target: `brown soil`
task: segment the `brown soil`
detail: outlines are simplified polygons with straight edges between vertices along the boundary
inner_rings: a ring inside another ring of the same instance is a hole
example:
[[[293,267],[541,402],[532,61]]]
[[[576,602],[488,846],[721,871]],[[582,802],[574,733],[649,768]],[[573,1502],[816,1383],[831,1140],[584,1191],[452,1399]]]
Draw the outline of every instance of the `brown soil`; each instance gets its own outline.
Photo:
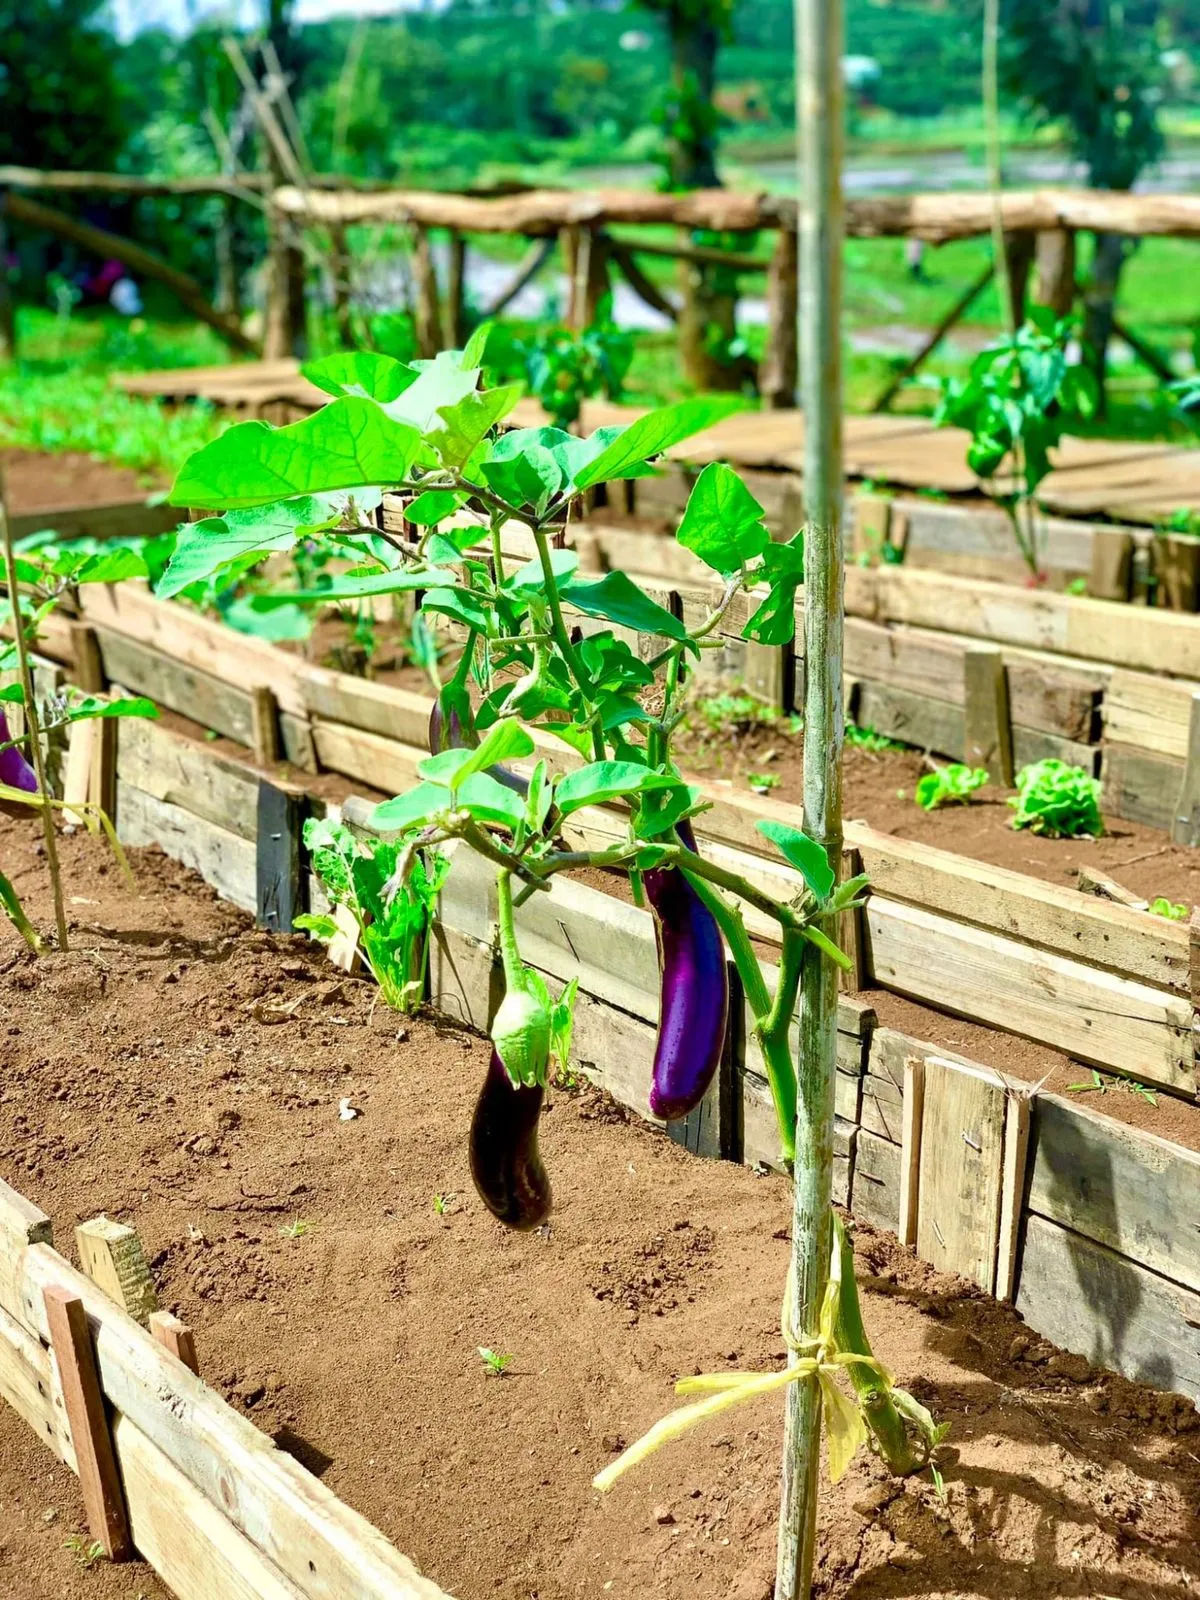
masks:
[[[166,1305],[193,1324],[208,1381],[315,1469],[460,1600],[635,1596],[762,1600],[772,1572],[781,1424],[778,1400],[729,1414],[655,1457],[602,1500],[589,1486],[596,1468],[672,1404],[671,1381],[685,1372],[775,1367],[782,1358],[777,1312],[787,1255],[788,1193],[783,1181],[693,1158],[590,1091],[551,1094],[542,1139],[558,1202],[551,1228],[529,1237],[503,1233],[471,1191],[464,1137],[487,1046],[467,1033],[381,1013],[367,984],[331,976],[319,951],[295,938],[270,939],[156,852],[134,852],[143,895],[126,894],[97,842],[76,834],[63,848],[76,948],[36,960],[0,930],[5,1072],[0,1098],[0,1173],[52,1214],[64,1250],[77,1220],[105,1209],[140,1228]],[[1181,1600],[1200,1583],[1198,1418],[1191,1404],[1097,1372],[1030,1336],[1013,1313],[919,1263],[887,1236],[858,1230],[867,1317],[881,1358],[953,1428],[944,1450],[945,1505],[926,1480],[892,1483],[869,1457],[824,1496],[819,1545],[820,1593],[831,1600],[913,1596],[963,1600],[1121,1595],[1122,1600]],[[9,1411],[0,1413],[0,1594],[26,1600],[160,1596],[145,1569],[80,1569],[62,1539],[81,1527],[77,1488]],[[44,922],[49,910],[33,825],[0,821],[0,854],[32,911]],[[513,1356],[505,1377],[486,1373],[477,1346]],[[339,1122],[343,1095],[363,1113]]]
[[[84,454],[71,452],[51,455],[19,449],[1,451],[9,508],[13,514],[144,499],[153,489],[165,487],[169,480],[150,474],[120,467]]]

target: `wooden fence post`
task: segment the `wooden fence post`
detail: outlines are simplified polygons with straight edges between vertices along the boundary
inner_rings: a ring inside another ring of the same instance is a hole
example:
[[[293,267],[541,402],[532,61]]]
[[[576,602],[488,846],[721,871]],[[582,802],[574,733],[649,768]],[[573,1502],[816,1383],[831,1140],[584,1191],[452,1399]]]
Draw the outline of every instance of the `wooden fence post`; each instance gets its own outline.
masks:
[[[438,352],[441,330],[441,320],[438,283],[428,229],[418,227],[415,231],[412,264],[414,291],[414,331],[417,355],[424,359],[432,358]]]
[[[450,349],[459,349],[464,341],[464,293],[466,270],[466,241],[463,235],[457,231],[451,231],[446,293],[443,312],[443,347]]]
[[[1123,601],[1130,600],[1133,571],[1134,537],[1128,530],[1117,528],[1096,528],[1093,535],[1090,574],[1088,581],[1088,593],[1091,597]]]
[[[275,785],[264,778],[259,782],[257,812],[257,921],[259,926],[274,932],[292,932],[295,916],[304,909],[303,830],[308,801],[302,790]]]
[[[104,1293],[143,1326],[147,1326],[151,1315],[158,1309],[156,1291],[140,1238],[134,1228],[101,1215],[77,1226],[75,1236],[82,1270]]]
[[[769,270],[767,286],[767,324],[766,341],[759,373],[759,386],[764,405],[772,409],[789,409],[795,407],[798,376],[797,309],[798,301],[798,257],[797,234],[792,228],[779,228]]]
[[[1175,843],[1191,846],[1200,845],[1200,693],[1193,693],[1190,704],[1187,755],[1172,827],[1172,837]]]
[[[1061,317],[1066,316],[1071,310],[1076,295],[1076,235],[1073,229],[1040,230],[1035,237],[1035,299],[1038,304],[1048,307]]]
[[[1013,780],[1012,736],[1006,671],[1000,650],[993,646],[970,646],[964,653],[965,718],[964,723],[964,759],[968,765],[986,767],[991,781],[1010,787]]]

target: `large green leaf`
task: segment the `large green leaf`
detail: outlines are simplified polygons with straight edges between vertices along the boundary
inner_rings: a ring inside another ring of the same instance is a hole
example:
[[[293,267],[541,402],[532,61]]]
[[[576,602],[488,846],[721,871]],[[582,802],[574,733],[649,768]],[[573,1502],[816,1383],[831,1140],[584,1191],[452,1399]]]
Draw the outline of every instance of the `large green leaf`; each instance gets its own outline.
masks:
[[[764,510],[735,471],[723,463],[714,461],[703,470],[693,487],[676,534],[679,543],[692,551],[711,568],[727,577],[761,554],[771,539],[763,523]]]
[[[623,572],[615,571],[596,581],[583,583],[571,583],[562,589],[561,598],[570,605],[590,616],[601,617],[642,633],[661,635],[676,640],[684,640],[687,636],[683,623],[641,591]]]
[[[540,515],[563,483],[563,472],[554,454],[542,444],[530,443],[519,455],[496,457],[480,464],[479,476],[489,488],[509,505],[518,508],[530,506]]]
[[[602,804],[612,799],[648,790],[674,786],[679,780],[656,773],[639,763],[624,761],[603,761],[592,763],[569,774],[560,780],[555,791],[555,803],[560,814],[564,816],[587,805]]]
[[[439,407],[437,413],[442,426],[428,429],[429,440],[443,465],[456,470],[462,468],[475,448],[498,422],[511,411],[521,397],[522,387],[514,384],[480,392],[471,391],[453,404]]]
[[[370,352],[342,352],[302,365],[301,374],[319,388],[332,396],[357,395],[382,403],[392,402],[417,379],[418,371],[389,356]]]
[[[399,396],[384,408],[388,417],[397,422],[411,424],[424,433],[445,424],[438,419],[442,408],[453,407],[477,389],[480,372],[478,367],[463,369],[460,355],[452,351],[442,351],[432,361],[415,363],[417,378]]]
[[[225,516],[183,524],[178,532],[174,551],[155,591],[162,598],[171,598],[194,582],[205,580],[222,567],[246,555],[290,549],[303,534],[338,522],[346,505],[346,494],[333,495],[303,496],[270,504],[229,511]]]
[[[439,812],[448,809],[452,804],[451,792],[446,786],[423,782],[399,796],[378,805],[370,817],[371,827],[386,831],[403,831],[426,823]]]
[[[824,902],[833,890],[836,877],[822,846],[799,829],[778,821],[767,819],[756,822],[757,829],[777,847],[786,859],[801,875],[818,900]]]
[[[744,405],[737,396],[699,396],[646,414],[622,430],[607,447],[575,476],[575,486],[578,491],[597,483],[627,477],[630,471],[684,439],[706,429]]]
[[[299,422],[276,428],[257,420],[238,424],[187,459],[169,496],[172,504],[227,509],[254,506],[289,497],[341,489],[401,483],[421,442],[417,428],[394,419],[372,400],[344,396]]]

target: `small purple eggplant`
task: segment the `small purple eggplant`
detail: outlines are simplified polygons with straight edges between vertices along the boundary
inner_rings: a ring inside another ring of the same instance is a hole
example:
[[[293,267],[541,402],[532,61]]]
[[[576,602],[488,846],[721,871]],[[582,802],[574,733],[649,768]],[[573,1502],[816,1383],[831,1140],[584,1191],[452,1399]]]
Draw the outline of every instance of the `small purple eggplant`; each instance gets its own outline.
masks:
[[[431,754],[437,754],[448,749],[476,748],[480,742],[468,700],[449,697],[447,685],[436,698],[430,713],[428,732],[428,745]],[[490,775],[521,796],[528,794],[528,781],[497,763],[489,769]]]
[[[514,1085],[497,1053],[493,1049],[487,1073],[473,1115],[469,1143],[469,1159],[474,1185],[491,1214],[510,1228],[527,1232],[541,1225],[550,1214],[552,1199],[551,1185],[538,1149],[538,1126],[545,1088]]]
[[[682,873],[673,868],[647,870],[644,880],[647,896],[655,912],[661,976],[660,1018],[649,1101],[651,1114],[665,1121],[680,1120],[702,1100],[719,1063],[725,1039],[729,1005],[728,973],[721,933],[713,916]],[[682,842],[695,851],[694,835],[686,819],[677,827]]]
[[[32,794],[38,793],[38,784],[35,772],[17,744],[0,751],[0,784]],[[5,713],[0,709],[0,745],[8,745],[12,737]],[[8,814],[23,814],[26,809],[17,802],[9,802],[5,809]]]

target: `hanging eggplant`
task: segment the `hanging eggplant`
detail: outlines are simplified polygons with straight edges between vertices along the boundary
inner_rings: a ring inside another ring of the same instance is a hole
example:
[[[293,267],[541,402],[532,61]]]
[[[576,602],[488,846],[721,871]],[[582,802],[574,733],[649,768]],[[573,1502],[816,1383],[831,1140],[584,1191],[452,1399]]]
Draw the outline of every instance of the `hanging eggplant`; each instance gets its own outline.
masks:
[[[713,916],[682,872],[673,868],[655,868],[644,873],[645,892],[655,912],[661,981],[660,1017],[649,1102],[651,1114],[667,1122],[686,1116],[702,1099],[719,1064],[725,1040],[729,1003],[728,973],[721,933]],[[686,848],[695,851],[695,839],[685,818],[677,830]]]
[[[514,1084],[495,1049],[472,1118],[469,1143],[470,1168],[476,1189],[491,1213],[511,1228],[528,1231],[541,1225],[550,1213],[552,1201],[551,1185],[538,1149],[538,1126],[544,1095],[544,1085]]]
[[[38,793],[38,784],[34,770],[17,744],[10,744],[12,737],[4,711],[0,709],[0,746],[10,746],[0,750],[0,784],[32,794]],[[17,801],[0,802],[0,813],[12,816],[27,815],[27,808]]]

